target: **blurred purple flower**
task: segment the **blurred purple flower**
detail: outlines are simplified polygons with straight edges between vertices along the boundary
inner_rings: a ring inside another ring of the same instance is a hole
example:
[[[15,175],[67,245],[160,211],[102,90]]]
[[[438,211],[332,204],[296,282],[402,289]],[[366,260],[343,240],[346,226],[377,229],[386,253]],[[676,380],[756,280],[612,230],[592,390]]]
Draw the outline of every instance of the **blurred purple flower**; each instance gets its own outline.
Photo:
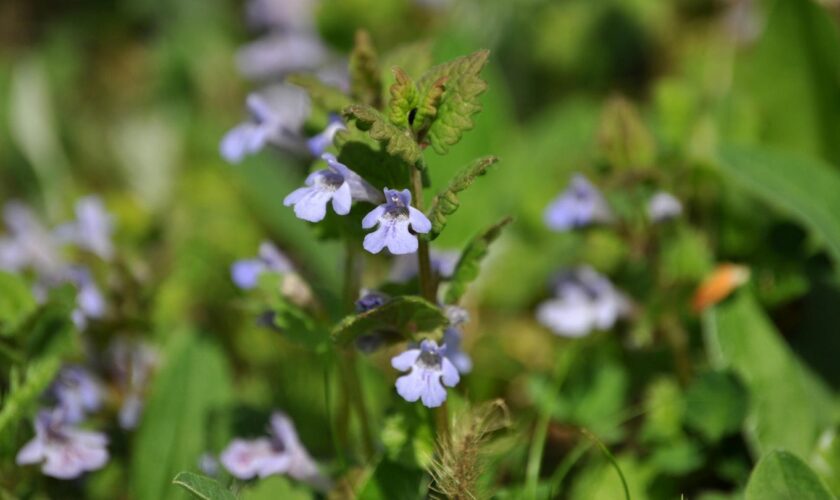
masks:
[[[629,312],[629,302],[625,296],[615,288],[610,281],[590,268],[583,266],[562,275],[557,283],[555,297],[542,303],[537,309],[537,319],[556,334],[571,337],[582,337],[594,330],[605,330],[611,328],[618,319]]]
[[[249,0],[246,5],[246,16],[250,26],[260,29],[272,29],[302,31],[308,31],[312,29],[314,24],[314,9],[316,2],[312,0]]]
[[[332,145],[336,133],[341,130],[346,130],[346,127],[340,118],[336,116],[332,116],[329,123],[322,132],[314,136],[307,141],[307,145],[310,152],[314,157],[321,157],[325,152],[328,147]]]
[[[260,39],[250,43],[241,48],[236,55],[236,62],[240,72],[246,77],[254,79],[276,79],[293,72],[312,71],[326,64],[330,57],[330,53],[316,34],[305,32],[279,32],[275,31]]]
[[[440,278],[447,278],[451,277],[460,258],[460,251],[454,250],[442,250],[430,249],[430,256],[431,268]],[[408,281],[418,275],[418,260],[416,255],[408,254],[406,255],[398,255],[393,259],[389,277],[391,281],[402,283]]]
[[[357,313],[363,313],[377,308],[383,305],[389,301],[390,297],[383,293],[375,291],[362,290],[361,296],[355,303],[355,309]],[[377,350],[383,343],[385,339],[381,331],[373,331],[356,337],[356,347],[361,351],[368,354]]]
[[[286,474],[293,478],[307,482],[316,486],[325,487],[327,482],[320,474],[315,463],[300,442],[291,420],[283,412],[273,412],[268,437],[252,440],[234,439],[221,454],[220,459],[223,466],[235,477],[241,479],[248,479],[258,476],[262,478],[274,474]]]
[[[294,205],[294,210],[297,217],[310,222],[318,222],[326,216],[326,206],[331,201],[335,213],[341,215],[348,214],[353,200],[376,201],[381,199],[381,195],[357,174],[338,161],[335,156],[326,152],[322,157],[328,164],[328,168],[314,172],[308,176],[305,181],[306,187],[298,188],[287,196],[284,200],[284,205],[289,206]]]
[[[447,306],[445,312],[449,320],[449,325],[444,331],[442,350],[444,356],[448,358],[461,374],[468,374],[472,369],[472,361],[469,355],[464,352],[461,348],[463,333],[462,325],[469,321],[469,314],[465,309],[455,306]]]
[[[18,452],[16,459],[18,466],[43,462],[42,473],[60,479],[73,479],[85,472],[102,468],[108,462],[107,439],[103,433],[82,430],[75,427],[64,418],[60,409],[40,411],[35,420],[36,436]]]
[[[258,257],[255,259],[247,259],[236,261],[231,267],[231,275],[234,282],[238,287],[244,290],[252,289],[257,286],[259,278],[263,273],[286,273],[293,272],[294,268],[290,260],[272,243],[268,241],[264,241],[259,245]]]
[[[417,252],[418,244],[417,236],[409,231],[409,226],[417,233],[426,233],[431,230],[431,222],[422,212],[410,206],[411,194],[407,189],[400,191],[385,188],[383,191],[385,195],[385,203],[378,206],[364,217],[362,224],[363,229],[370,229],[379,223],[379,228],[366,236],[363,245],[367,251],[376,254],[386,247],[391,253],[397,255]]]
[[[113,248],[111,237],[113,230],[113,218],[106,210],[101,200],[95,196],[88,196],[78,200],[75,207],[76,217],[75,221],[59,226],[55,231],[56,237],[62,242],[74,244],[93,253],[106,260],[110,260],[113,255]]]
[[[80,330],[84,330],[87,326],[89,320],[102,318],[105,314],[107,308],[105,299],[92,277],[90,272],[86,267],[80,266],[71,266],[66,268],[62,274],[55,283],[72,283],[77,287],[76,306],[72,313],[72,318],[76,327]]]
[[[659,191],[650,198],[647,208],[648,215],[653,222],[663,222],[678,217],[682,214],[683,209],[682,205],[678,199],[669,193],[663,191]]]
[[[568,188],[547,207],[545,214],[545,222],[549,228],[558,231],[564,231],[600,222],[608,222],[612,220],[612,214],[602,194],[582,175],[576,174],[572,179]]]
[[[98,383],[88,371],[82,367],[73,365],[62,368],[50,387],[48,391],[49,395],[54,398],[62,412],[63,418],[67,423],[74,424],[81,422],[85,418],[87,413],[93,412],[99,409],[101,405],[102,390]]]
[[[57,274],[63,266],[57,239],[38,219],[28,207],[19,202],[9,202],[4,206],[3,215],[8,232],[8,236],[0,239],[0,268],[10,271],[18,271],[28,268],[49,276]]]
[[[220,465],[218,459],[211,453],[207,452],[202,454],[199,458],[198,463],[198,468],[205,474],[209,476],[214,477],[218,476],[220,467],[218,466]]]
[[[120,427],[124,429],[135,429],[139,423],[143,407],[143,401],[142,396],[151,377],[153,371],[159,362],[158,352],[151,346],[141,341],[120,337],[113,341],[109,347],[108,352],[109,364],[117,385],[123,394],[123,399],[118,416]]]
[[[440,347],[433,340],[425,339],[420,344],[419,348],[412,348],[392,358],[391,363],[394,368],[400,371],[409,373],[398,378],[395,385],[399,395],[409,402],[421,400],[423,405],[430,408],[439,407],[446,399],[447,395],[444,385],[452,387],[458,384],[460,377],[456,368],[445,355],[444,349]]]

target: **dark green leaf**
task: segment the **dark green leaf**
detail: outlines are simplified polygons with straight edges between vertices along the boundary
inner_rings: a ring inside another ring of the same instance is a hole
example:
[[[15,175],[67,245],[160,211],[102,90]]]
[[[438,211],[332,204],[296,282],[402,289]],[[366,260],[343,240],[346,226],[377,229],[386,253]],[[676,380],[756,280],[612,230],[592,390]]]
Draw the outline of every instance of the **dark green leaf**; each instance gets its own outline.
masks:
[[[287,81],[306,90],[313,104],[327,112],[334,113],[339,113],[346,107],[352,104],[352,100],[340,89],[329,85],[323,82],[315,75],[307,74],[296,74],[288,77]]]
[[[829,391],[795,356],[747,290],[743,290],[735,297],[707,314],[704,325],[707,348],[715,368],[732,370],[740,377],[749,393],[748,416],[745,429],[748,442],[757,456],[776,448],[784,448],[803,455],[811,452],[819,434],[830,422],[833,406],[833,402]]]
[[[205,500],[236,500],[232,492],[222,486],[214,479],[190,472],[181,472],[172,480],[173,484],[180,486],[192,494],[194,497]]]
[[[737,432],[740,428],[747,413],[748,395],[745,389],[736,379],[724,372],[707,372],[696,378],[689,387],[686,394],[686,403],[685,420],[687,426],[699,432],[710,441],[714,442],[731,433]]]
[[[37,304],[29,287],[23,279],[17,275],[0,271],[0,336],[5,335],[9,335],[16,332],[21,323],[37,308]]]
[[[450,182],[446,189],[436,195],[428,211],[428,216],[432,223],[432,229],[427,236],[431,240],[435,239],[445,227],[448,216],[454,213],[460,205],[458,194],[466,189],[479,177],[484,175],[492,165],[499,160],[496,156],[488,156],[479,159],[461,170]]]
[[[816,475],[802,460],[792,453],[784,450],[775,450],[770,452],[759,461],[751,475],[745,493],[746,500],[832,500],[836,497],[832,496]]]
[[[414,296],[404,296],[394,298],[382,306],[363,313],[346,317],[333,329],[332,338],[338,345],[345,345],[353,341],[360,336],[379,331],[398,334],[408,340],[417,340],[420,333],[431,332],[444,326],[448,323],[447,318],[437,306],[420,297]]]
[[[488,252],[490,244],[501,234],[502,229],[512,221],[512,217],[506,217],[474,238],[470,242],[462,253],[451,278],[445,297],[445,302],[449,304],[457,303],[465,292],[468,285],[478,277],[481,262]]]
[[[382,83],[378,60],[378,55],[369,35],[365,30],[356,31],[354,48],[350,55],[349,65],[350,81],[350,93],[354,100],[378,109],[382,108]]]
[[[487,89],[487,83],[479,76],[489,57],[489,51],[482,50],[432,68],[423,75],[418,84],[421,94],[425,96],[434,87],[445,81],[445,90],[437,107],[437,115],[428,130],[428,138],[435,151],[445,155],[449,148],[460,140],[464,132],[473,128],[472,115],[482,110],[477,97]]]
[[[720,163],[723,171],[748,190],[768,203],[777,207],[807,226],[823,240],[835,261],[836,267],[840,270],[840,219],[837,215],[840,211],[840,175],[829,165],[821,161],[793,154],[752,147],[724,146],[720,152]]]
[[[162,500],[180,497],[178,490],[171,487],[171,478],[181,471],[195,468],[200,455],[208,450],[208,425],[211,412],[228,404],[231,398],[230,374],[222,352],[213,344],[194,335],[181,332],[173,334],[181,337],[173,340],[166,353],[166,362],[154,382],[133,449],[132,471],[133,491],[139,500]]]
[[[422,152],[412,136],[410,131],[401,129],[393,124],[375,109],[365,105],[351,105],[344,110],[345,119],[355,121],[357,129],[368,132],[369,136],[385,146],[386,151],[391,155],[400,158],[410,165],[416,165],[421,156]]]

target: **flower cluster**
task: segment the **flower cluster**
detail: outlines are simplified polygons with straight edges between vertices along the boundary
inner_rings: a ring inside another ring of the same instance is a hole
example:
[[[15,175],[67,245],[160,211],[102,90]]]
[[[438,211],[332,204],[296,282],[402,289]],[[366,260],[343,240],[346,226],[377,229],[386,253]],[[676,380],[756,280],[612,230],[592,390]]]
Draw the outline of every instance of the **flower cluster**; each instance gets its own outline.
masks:
[[[554,200],[547,208],[545,214],[545,222],[550,229],[558,231],[565,231],[586,226],[597,223],[606,223],[611,221],[613,217],[612,212],[600,191],[594,186],[582,175],[576,174],[572,179],[569,187]]]

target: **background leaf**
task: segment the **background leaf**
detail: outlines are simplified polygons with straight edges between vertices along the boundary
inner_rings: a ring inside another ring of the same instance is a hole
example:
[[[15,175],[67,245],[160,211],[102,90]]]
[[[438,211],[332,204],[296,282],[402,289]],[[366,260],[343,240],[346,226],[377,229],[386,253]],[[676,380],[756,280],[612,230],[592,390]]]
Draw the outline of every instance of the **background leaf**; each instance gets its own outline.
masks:
[[[773,450],[760,460],[750,477],[746,490],[746,500],[833,500],[834,498],[827,490],[813,471],[800,459],[795,455],[785,450]]]
[[[232,492],[222,486],[214,479],[190,472],[181,472],[172,480],[173,484],[177,485],[188,491],[197,498],[205,500],[236,500]]]
[[[339,113],[353,102],[341,89],[332,86],[321,81],[317,76],[308,74],[295,74],[287,77],[287,82],[305,89],[313,103],[327,112],[334,113]]]
[[[501,234],[501,230],[514,219],[506,217],[477,236],[469,243],[462,253],[451,278],[445,296],[445,302],[449,304],[457,303],[466,291],[467,286],[478,277],[481,262],[488,252],[490,244]]]
[[[356,102],[360,102],[378,109],[382,109],[382,83],[378,60],[378,55],[369,34],[363,30],[358,30],[355,36],[355,44],[349,60],[350,86],[350,93]]]
[[[445,227],[448,216],[454,213],[460,205],[458,194],[466,189],[479,177],[484,175],[492,165],[499,160],[494,156],[486,156],[475,161],[460,171],[450,182],[446,189],[435,196],[428,211],[428,216],[432,223],[432,229],[428,235],[429,240],[435,239]]]
[[[363,313],[346,317],[333,329],[332,338],[338,345],[345,345],[353,341],[359,336],[379,331],[398,334],[408,340],[417,340],[416,334],[433,331],[447,324],[448,320],[440,309],[435,305],[420,297],[414,296],[403,296],[394,298],[381,306]]]
[[[37,308],[37,304],[29,288],[23,279],[16,275],[0,271],[0,335],[9,335],[15,332],[20,324]]]

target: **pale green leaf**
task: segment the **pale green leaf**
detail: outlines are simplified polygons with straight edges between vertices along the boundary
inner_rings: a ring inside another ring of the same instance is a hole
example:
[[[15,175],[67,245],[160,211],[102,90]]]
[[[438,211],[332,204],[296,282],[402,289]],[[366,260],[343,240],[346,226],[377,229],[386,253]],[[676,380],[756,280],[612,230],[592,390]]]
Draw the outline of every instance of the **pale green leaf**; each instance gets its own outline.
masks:
[[[23,279],[17,275],[0,271],[0,335],[9,335],[15,333],[20,325],[25,321],[28,316],[36,310],[37,304],[29,287]]]
[[[832,496],[816,475],[802,460],[792,453],[784,450],[775,450],[770,452],[760,460],[751,474],[746,490],[746,500],[832,500],[836,497]]]
[[[195,497],[204,500],[235,500],[235,497],[231,491],[223,487],[214,479],[190,472],[185,471],[178,474],[173,480],[173,484],[180,486],[189,492]]]

